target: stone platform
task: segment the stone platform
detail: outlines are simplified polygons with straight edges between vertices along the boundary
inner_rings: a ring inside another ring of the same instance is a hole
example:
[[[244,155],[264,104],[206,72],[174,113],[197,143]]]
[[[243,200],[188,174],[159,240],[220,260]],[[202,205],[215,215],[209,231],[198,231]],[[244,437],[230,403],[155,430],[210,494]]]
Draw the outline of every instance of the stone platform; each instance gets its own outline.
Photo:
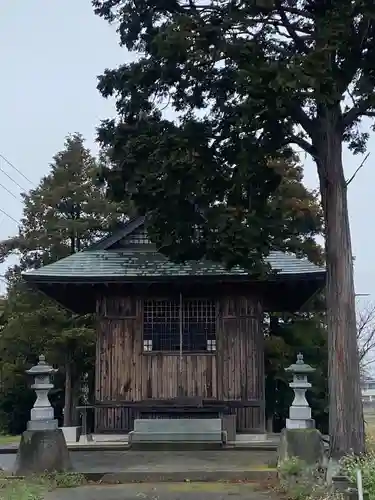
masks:
[[[69,451],[77,452],[84,451],[125,451],[129,449],[129,441],[128,434],[92,434],[89,440],[81,438],[80,442],[66,443]],[[235,441],[230,441],[226,444],[226,448],[231,449],[247,449],[251,451],[255,450],[266,451],[271,450],[276,452],[280,438],[280,434],[238,434]],[[15,438],[15,443],[0,445],[0,455],[16,453],[19,445],[19,439]]]
[[[250,450],[224,450],[191,452],[187,451],[176,452],[164,451],[155,452],[151,451],[79,451],[70,454],[74,471],[84,474],[89,480],[110,483],[182,481],[254,481],[265,480],[275,475],[276,457],[276,451],[251,451]],[[9,454],[0,456],[0,468],[10,471],[14,465],[15,455]]]

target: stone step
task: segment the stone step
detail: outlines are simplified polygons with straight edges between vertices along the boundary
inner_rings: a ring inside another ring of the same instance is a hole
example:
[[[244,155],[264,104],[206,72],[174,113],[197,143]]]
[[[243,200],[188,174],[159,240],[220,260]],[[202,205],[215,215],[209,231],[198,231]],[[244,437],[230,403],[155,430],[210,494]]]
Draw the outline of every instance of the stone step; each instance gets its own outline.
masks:
[[[98,482],[102,484],[116,484],[137,483],[188,482],[244,482],[248,481],[253,482],[264,482],[277,477],[277,470],[272,468],[265,468],[263,469],[235,470],[217,470],[195,471],[135,471],[99,473],[91,472],[83,473],[87,481]]]
[[[177,433],[190,434],[198,433],[221,433],[222,429],[222,419],[197,419],[199,418],[191,419],[184,418],[178,419],[172,419],[164,418],[162,419],[136,419],[134,422],[134,431],[130,434],[147,433]]]
[[[131,438],[131,443],[140,442],[166,442],[164,443],[173,442],[211,442],[222,441],[221,431],[217,432],[172,432],[138,432],[134,431]]]

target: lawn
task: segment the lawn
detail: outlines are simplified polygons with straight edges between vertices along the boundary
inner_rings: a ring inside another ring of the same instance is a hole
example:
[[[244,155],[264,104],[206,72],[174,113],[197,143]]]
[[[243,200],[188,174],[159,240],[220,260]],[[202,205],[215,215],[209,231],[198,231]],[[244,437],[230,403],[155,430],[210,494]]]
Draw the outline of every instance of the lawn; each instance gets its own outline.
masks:
[[[18,444],[20,440],[20,436],[8,435],[1,435],[0,433],[0,446],[12,444]]]
[[[61,474],[52,474],[39,477],[24,479],[13,478],[11,479],[0,475],[0,500],[43,500],[47,492],[52,491],[58,488],[72,488],[87,484],[84,478],[81,474],[71,473],[63,473]]]

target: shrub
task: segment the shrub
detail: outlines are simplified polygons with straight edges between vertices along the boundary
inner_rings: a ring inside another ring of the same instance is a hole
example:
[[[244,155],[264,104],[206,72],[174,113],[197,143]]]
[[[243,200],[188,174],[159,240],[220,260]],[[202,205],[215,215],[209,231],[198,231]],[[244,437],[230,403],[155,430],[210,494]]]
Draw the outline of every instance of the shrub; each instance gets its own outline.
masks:
[[[363,489],[368,494],[369,500],[375,500],[375,451],[371,450],[369,452],[361,456],[348,456],[343,458],[341,462],[343,472],[353,484],[356,484],[357,478],[357,470],[360,469],[362,473]]]
[[[296,457],[293,457],[288,460],[285,460],[278,468],[280,483],[280,487],[289,500],[343,500],[343,496],[339,493],[330,491],[325,482],[325,472],[322,468],[308,466],[304,461]]]

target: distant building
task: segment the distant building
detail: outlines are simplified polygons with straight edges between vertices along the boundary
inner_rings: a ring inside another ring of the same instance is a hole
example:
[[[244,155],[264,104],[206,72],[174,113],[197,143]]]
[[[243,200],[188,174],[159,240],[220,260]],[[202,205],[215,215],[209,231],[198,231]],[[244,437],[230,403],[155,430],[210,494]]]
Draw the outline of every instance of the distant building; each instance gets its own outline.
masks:
[[[369,377],[364,379],[361,383],[361,387],[362,399],[363,403],[370,403],[375,402],[375,378],[371,378]]]

